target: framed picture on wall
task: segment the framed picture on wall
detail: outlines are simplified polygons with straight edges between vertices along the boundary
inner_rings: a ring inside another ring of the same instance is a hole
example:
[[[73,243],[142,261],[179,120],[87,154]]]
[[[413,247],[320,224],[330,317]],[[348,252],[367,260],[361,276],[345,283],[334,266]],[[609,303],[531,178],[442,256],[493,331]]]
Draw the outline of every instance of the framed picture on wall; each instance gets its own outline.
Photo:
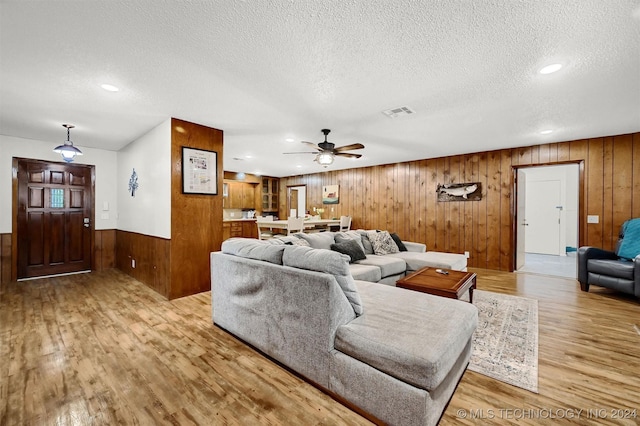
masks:
[[[323,204],[339,204],[339,185],[328,185],[323,187],[322,198]]]
[[[217,176],[217,152],[192,148],[182,146],[182,192],[186,194],[195,194],[218,195]]]

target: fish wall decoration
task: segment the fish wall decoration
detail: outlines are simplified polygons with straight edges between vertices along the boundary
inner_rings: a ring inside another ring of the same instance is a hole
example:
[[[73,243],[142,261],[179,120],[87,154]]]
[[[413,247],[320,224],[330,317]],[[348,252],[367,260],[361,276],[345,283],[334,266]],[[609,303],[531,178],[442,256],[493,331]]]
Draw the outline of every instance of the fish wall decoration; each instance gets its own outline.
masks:
[[[482,191],[480,182],[474,182],[472,183],[438,184],[436,191],[438,201],[477,201],[482,199]]]

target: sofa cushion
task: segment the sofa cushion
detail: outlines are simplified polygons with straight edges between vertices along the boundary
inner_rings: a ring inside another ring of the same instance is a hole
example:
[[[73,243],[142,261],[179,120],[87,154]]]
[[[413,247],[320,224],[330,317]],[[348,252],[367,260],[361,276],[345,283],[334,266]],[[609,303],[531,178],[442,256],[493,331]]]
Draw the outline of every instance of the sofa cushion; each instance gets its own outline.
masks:
[[[382,278],[403,273],[406,271],[406,264],[404,260],[397,258],[389,256],[370,255],[366,255],[366,258],[357,262],[358,264],[369,265],[378,267],[381,271],[381,276]]]
[[[368,308],[365,314],[338,328],[335,341],[336,349],[375,368],[410,384],[429,391],[436,389],[449,373],[470,340],[477,325],[477,308],[470,303],[378,284],[357,281],[356,286]]]
[[[348,240],[355,240],[359,245],[364,254],[365,248],[362,241],[362,236],[358,232],[354,231],[348,231],[344,232],[336,232],[334,237],[336,244]]]
[[[354,239],[348,239],[341,242],[338,242],[331,245],[331,250],[336,251],[340,253],[348,255],[350,258],[350,263],[353,263],[355,261],[366,259],[366,255],[361,247]]]
[[[363,312],[363,305],[359,294],[355,286],[354,280],[351,275],[348,262],[349,256],[329,250],[315,249],[310,247],[294,246],[285,246],[282,258],[283,265],[320,272],[328,273],[334,276],[353,308],[356,315],[361,315]]]
[[[397,246],[391,237],[388,231],[368,231],[367,234],[373,248],[374,254],[379,255],[383,255],[400,252]]]
[[[297,237],[301,238],[305,240],[309,243],[310,247],[317,249],[322,249],[331,250],[331,244],[335,243],[334,236],[335,232],[318,232],[316,233],[299,233],[293,234]]]
[[[390,235],[391,237],[394,241],[400,252],[407,251],[407,249],[406,247],[400,238],[396,233],[391,233]]]
[[[221,249],[223,253],[234,255],[245,258],[259,260],[281,265],[282,263],[283,252],[285,247],[284,245],[275,245],[269,244],[265,241],[247,238],[232,238],[225,240],[222,244]]]
[[[367,231],[363,230],[357,230],[356,232],[360,234],[361,235],[361,239],[364,248],[365,254],[374,254],[373,248],[369,239],[367,235]]]
[[[355,280],[359,280],[371,282],[378,282],[382,279],[381,270],[378,266],[367,265],[358,263],[353,263],[348,265],[352,276]]]
[[[589,273],[594,273],[612,277],[615,277],[633,281],[634,277],[634,270],[635,266],[634,262],[622,260],[598,259],[589,259],[587,262]]]
[[[391,257],[401,259],[405,262],[407,266],[406,271],[416,271],[423,267],[429,267],[465,271],[467,266],[467,260],[465,256],[460,254],[437,252],[416,252],[408,251],[385,255],[385,257]]]
[[[285,244],[292,245],[309,246],[309,244],[304,240],[293,235],[285,235],[275,238],[270,238],[267,240],[262,240],[269,244],[281,245]]]

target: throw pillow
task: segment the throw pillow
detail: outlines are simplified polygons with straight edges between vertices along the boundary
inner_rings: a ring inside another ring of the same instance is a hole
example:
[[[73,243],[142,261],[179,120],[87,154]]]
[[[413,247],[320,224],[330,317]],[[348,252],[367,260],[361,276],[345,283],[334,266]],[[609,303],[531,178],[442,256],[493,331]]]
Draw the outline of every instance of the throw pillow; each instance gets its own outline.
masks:
[[[400,252],[407,251],[407,249],[399,237],[396,233],[391,233],[390,235],[396,244]]]
[[[336,251],[340,253],[348,255],[351,258],[350,263],[360,260],[366,259],[366,256],[362,248],[358,245],[357,241],[352,239],[348,239],[341,242],[337,243],[331,245],[331,250]]]
[[[358,232],[361,236],[361,242],[362,242],[365,254],[374,254],[373,248],[369,239],[367,235],[367,231],[361,230],[363,231],[355,231]]]
[[[330,245],[335,242],[333,232],[319,232],[317,233],[298,233],[294,234],[297,238],[303,239],[307,241],[310,247],[318,249],[323,249],[330,250]]]
[[[398,253],[399,251],[398,247],[393,240],[390,235],[388,231],[368,231],[367,234],[373,248],[374,253],[377,255],[384,255],[394,253]]]
[[[356,242],[359,246],[361,250],[365,253],[365,249],[363,245],[361,235],[354,231],[350,231],[346,232],[337,232],[335,235],[335,242],[338,243],[351,240]]]
[[[296,238],[296,239],[292,241],[292,245],[303,246],[309,247],[311,245],[304,239],[300,238]]]
[[[622,258],[629,259],[634,259],[640,252],[640,218],[632,219],[626,222],[624,226],[624,236],[618,250],[617,255]]]

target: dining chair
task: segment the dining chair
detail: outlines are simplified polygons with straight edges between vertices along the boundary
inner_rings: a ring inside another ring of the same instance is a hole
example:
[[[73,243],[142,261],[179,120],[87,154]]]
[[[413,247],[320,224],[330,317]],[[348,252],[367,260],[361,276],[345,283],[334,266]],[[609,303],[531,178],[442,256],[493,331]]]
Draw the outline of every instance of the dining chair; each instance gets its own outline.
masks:
[[[351,217],[349,216],[341,216],[340,219],[340,226],[339,230],[342,232],[347,231],[349,231],[351,226]]]
[[[304,218],[302,217],[294,218],[296,217],[290,217],[288,218],[287,229],[287,235],[290,235],[297,232],[304,232]]]
[[[273,231],[269,227],[268,222],[273,222],[273,216],[267,216],[263,217],[259,217],[256,219],[256,223],[258,231],[258,239],[260,240],[272,238],[274,235]]]

